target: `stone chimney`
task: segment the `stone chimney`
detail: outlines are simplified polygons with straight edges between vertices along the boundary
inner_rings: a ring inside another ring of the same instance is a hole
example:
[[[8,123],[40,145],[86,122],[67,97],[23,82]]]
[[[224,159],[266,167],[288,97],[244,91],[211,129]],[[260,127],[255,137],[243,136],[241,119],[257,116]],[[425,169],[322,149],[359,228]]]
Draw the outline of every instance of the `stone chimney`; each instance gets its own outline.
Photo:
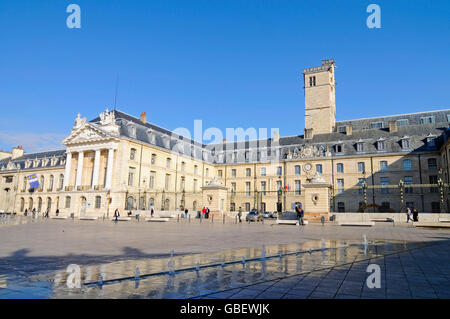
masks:
[[[346,125],[346,135],[350,135],[348,136],[352,135],[352,126],[350,125]]]
[[[23,146],[16,146],[18,147],[14,147],[12,151],[12,159],[15,159],[20,157],[24,155],[24,153]]]
[[[398,130],[397,121],[395,120],[391,120],[393,121],[389,121],[389,132],[397,132]]]
[[[146,112],[142,112],[140,116],[140,121],[144,124],[146,124],[147,123],[147,119]]]
[[[313,128],[306,129],[305,127],[304,134],[304,139],[312,139],[313,137]]]

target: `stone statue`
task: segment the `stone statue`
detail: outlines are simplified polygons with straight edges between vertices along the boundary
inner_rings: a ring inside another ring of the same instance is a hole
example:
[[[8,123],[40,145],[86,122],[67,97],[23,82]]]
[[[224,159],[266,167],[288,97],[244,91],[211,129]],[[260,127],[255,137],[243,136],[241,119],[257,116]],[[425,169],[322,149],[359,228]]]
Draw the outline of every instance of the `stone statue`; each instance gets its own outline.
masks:
[[[115,124],[115,116],[113,111],[110,112],[107,107],[105,111],[106,112],[101,113],[100,116],[100,121],[101,125],[108,125]]]
[[[82,114],[78,113],[74,123],[73,129],[71,130],[75,130],[79,128],[85,124],[86,120],[86,118],[81,118],[81,115]]]

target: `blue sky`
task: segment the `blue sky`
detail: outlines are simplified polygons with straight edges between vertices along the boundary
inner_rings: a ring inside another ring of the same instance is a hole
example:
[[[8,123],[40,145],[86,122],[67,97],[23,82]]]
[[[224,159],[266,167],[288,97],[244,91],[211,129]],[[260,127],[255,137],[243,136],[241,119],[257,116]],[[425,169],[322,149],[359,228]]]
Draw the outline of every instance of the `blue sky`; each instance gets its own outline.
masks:
[[[90,120],[114,102],[116,77],[119,77],[118,109],[136,116],[145,110],[149,121],[169,129],[184,127],[192,130],[194,119],[203,119],[203,127],[218,127],[224,131],[228,127],[279,128],[282,136],[302,134],[304,125],[304,93],[301,73],[305,67],[320,65],[322,59],[334,58],[338,67],[336,71],[337,120],[342,120],[450,108],[450,1],[377,1],[343,0],[339,1],[227,0],[103,1],[59,0],[47,1],[1,0],[0,8],[0,149],[10,150],[13,145],[22,144],[27,152],[61,148],[58,143],[69,134],[77,111]],[[68,29],[66,25],[66,8],[71,2],[81,6],[81,29]],[[371,2],[381,6],[381,29],[368,29],[366,8]]]

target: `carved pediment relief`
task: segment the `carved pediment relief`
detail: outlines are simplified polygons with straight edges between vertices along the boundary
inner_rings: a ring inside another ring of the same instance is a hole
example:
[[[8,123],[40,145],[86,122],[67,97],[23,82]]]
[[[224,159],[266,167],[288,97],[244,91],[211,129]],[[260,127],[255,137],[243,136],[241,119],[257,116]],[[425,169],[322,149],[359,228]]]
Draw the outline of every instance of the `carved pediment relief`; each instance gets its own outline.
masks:
[[[111,136],[105,132],[99,129],[87,124],[86,123],[83,127],[74,132],[63,141],[63,144],[68,144],[81,143],[101,140],[104,139],[110,138]]]

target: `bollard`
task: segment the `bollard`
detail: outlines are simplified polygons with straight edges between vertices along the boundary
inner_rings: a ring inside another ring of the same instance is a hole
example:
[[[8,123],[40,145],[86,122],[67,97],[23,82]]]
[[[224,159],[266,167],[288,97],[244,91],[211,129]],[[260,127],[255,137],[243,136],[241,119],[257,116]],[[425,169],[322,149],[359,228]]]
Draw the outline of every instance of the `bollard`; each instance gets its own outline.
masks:
[[[211,223],[213,223],[214,219],[214,215],[212,215],[211,219]]]
[[[200,215],[200,223],[202,223],[202,219],[203,219],[202,215]]]
[[[178,213],[177,218],[177,222],[179,222],[180,215]]]
[[[189,218],[189,224],[191,220],[191,218],[190,214],[188,218]]]
[[[223,224],[225,224],[225,215],[223,215]]]

